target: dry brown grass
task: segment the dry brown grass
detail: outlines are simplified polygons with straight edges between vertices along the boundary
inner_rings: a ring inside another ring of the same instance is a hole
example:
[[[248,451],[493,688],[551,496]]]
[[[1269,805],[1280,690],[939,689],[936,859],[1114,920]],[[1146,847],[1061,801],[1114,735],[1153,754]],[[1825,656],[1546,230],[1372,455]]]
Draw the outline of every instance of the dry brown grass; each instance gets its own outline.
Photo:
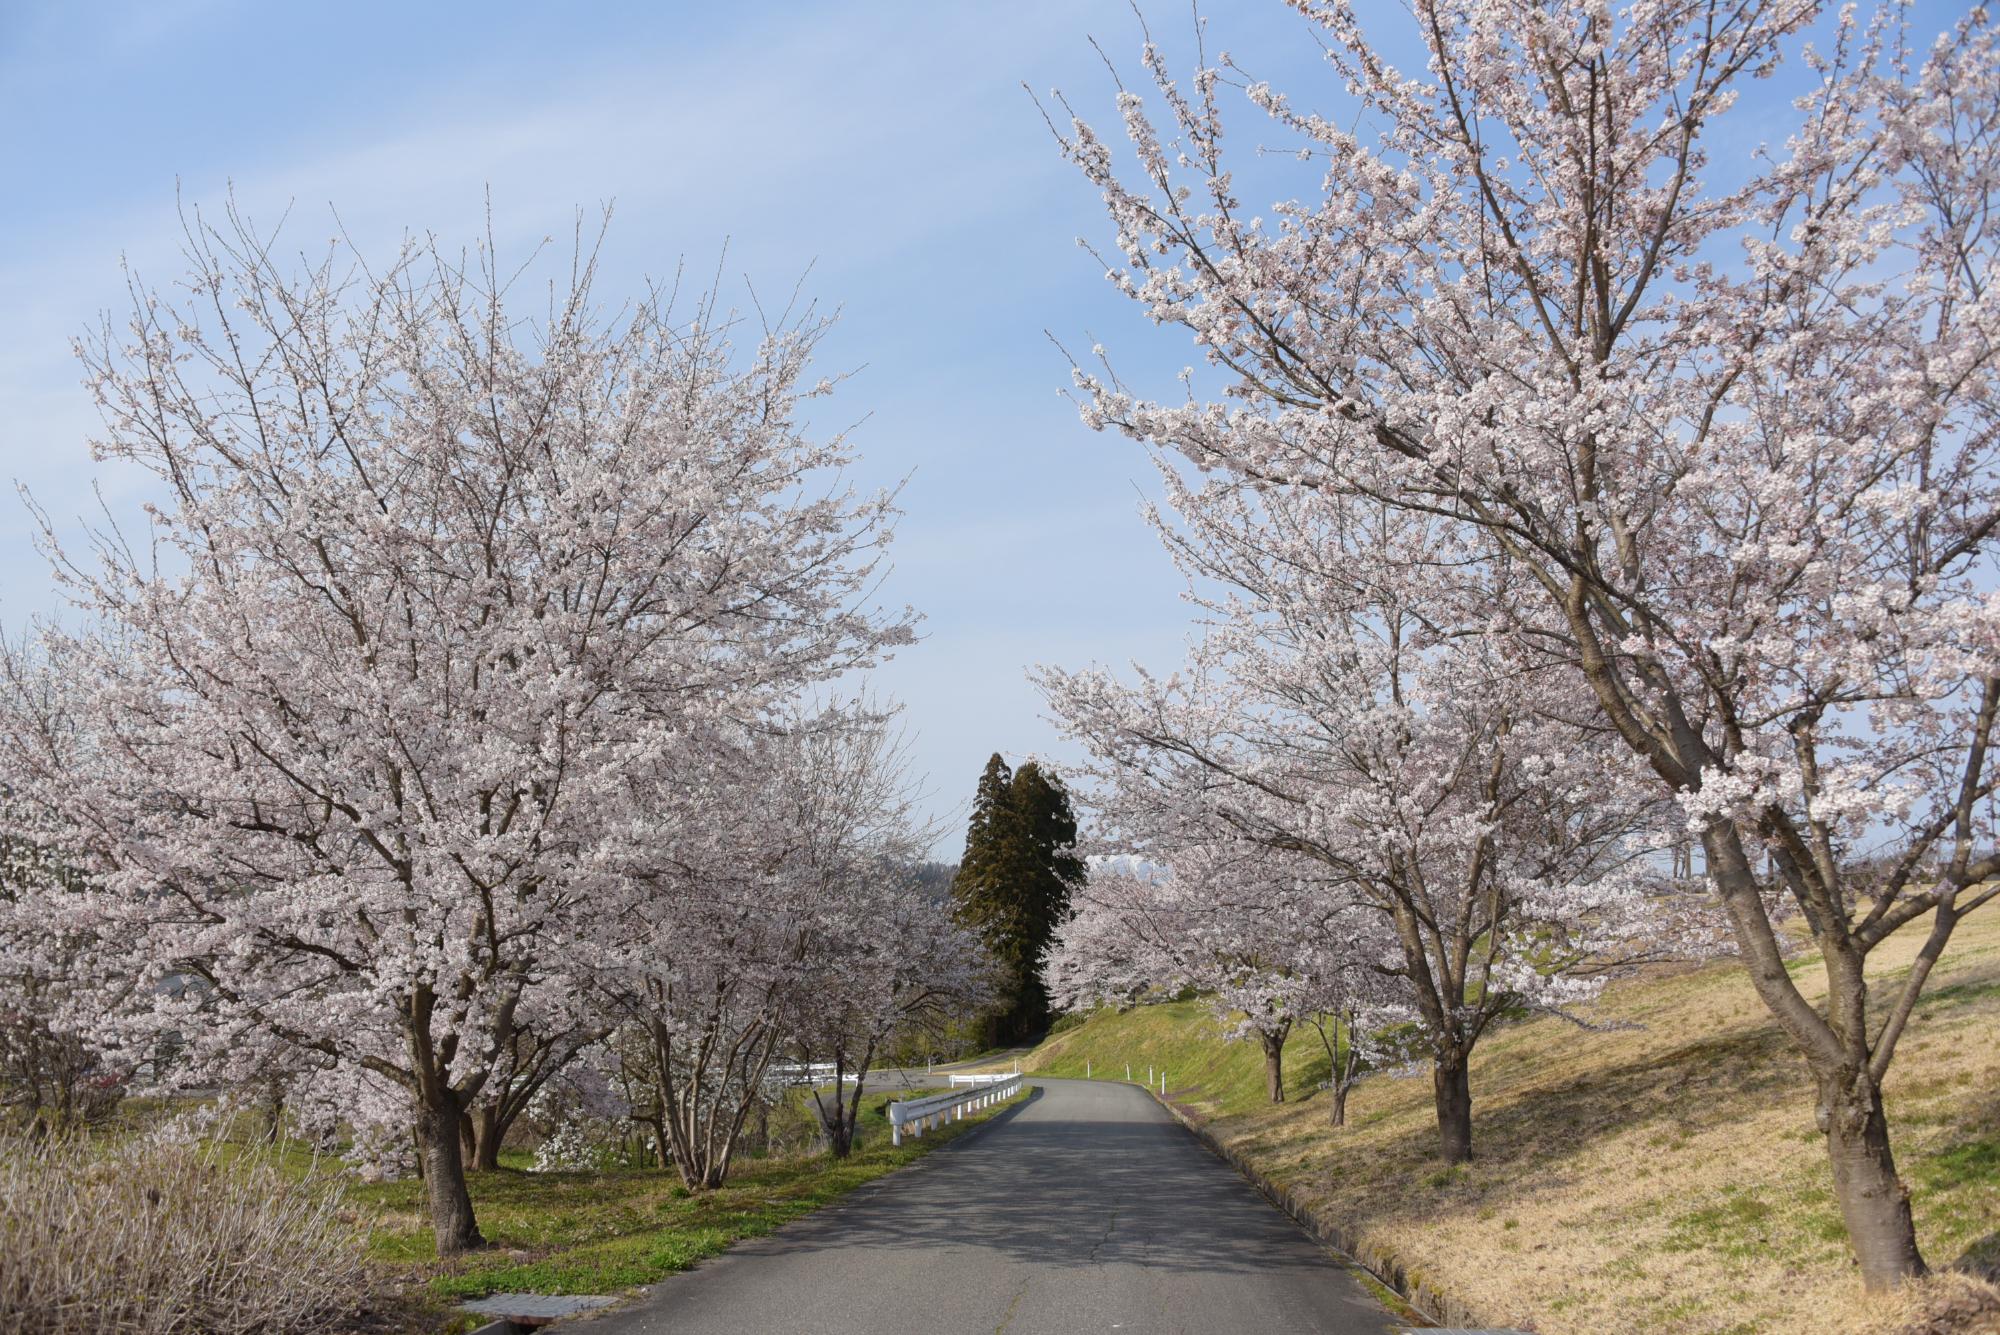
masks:
[[[1639,1028],[1589,1033],[1547,1018],[1493,1033],[1474,1065],[1476,1161],[1447,1172],[1436,1161],[1428,1079],[1368,1079],[1351,1097],[1347,1129],[1326,1126],[1323,1096],[1247,1112],[1193,1088],[1174,1097],[1211,1116],[1210,1129],[1324,1213],[1490,1321],[1551,1334],[1644,1331],[1675,1335],[1846,1335],[1850,1332],[1989,1330],[1977,1309],[2000,1291],[1960,1273],[1885,1300],[1865,1299],[1846,1248],[1805,1073],[1736,965],[1726,962],[1631,981],[1610,989],[1592,1018]],[[1935,978],[1888,1082],[1888,1100],[1900,1166],[1912,1189],[1921,1242],[1933,1266],[1992,1273],[2000,1254],[2000,911],[1967,921]],[[1875,975],[1886,981],[1907,967],[1923,924],[1879,949]],[[1818,985],[1817,959],[1800,959],[1794,971],[1810,996]]]
[[[273,1156],[241,1156],[217,1142],[195,1145],[77,1140],[34,1145],[17,1139],[0,1142],[0,1329],[21,1335],[212,1335],[349,1330],[376,1322],[360,1307],[375,1286],[364,1267],[359,1229],[343,1212],[339,1189],[322,1177],[287,1172]]]

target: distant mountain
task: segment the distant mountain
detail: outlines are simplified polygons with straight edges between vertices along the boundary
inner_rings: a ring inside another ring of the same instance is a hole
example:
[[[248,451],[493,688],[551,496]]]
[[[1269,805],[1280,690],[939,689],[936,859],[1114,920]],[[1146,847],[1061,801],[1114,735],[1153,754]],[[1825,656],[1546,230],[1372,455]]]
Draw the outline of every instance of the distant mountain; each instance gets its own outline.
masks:
[[[928,898],[935,902],[941,902],[949,897],[951,885],[959,869],[959,864],[929,861],[919,865],[916,871],[917,880],[925,889]]]

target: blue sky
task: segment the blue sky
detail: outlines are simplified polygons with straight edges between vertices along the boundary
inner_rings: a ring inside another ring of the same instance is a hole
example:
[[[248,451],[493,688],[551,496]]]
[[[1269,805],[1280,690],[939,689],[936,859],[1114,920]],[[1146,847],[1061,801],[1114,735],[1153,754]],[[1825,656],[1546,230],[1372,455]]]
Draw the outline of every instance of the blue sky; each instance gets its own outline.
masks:
[[[707,274],[726,240],[728,273],[778,291],[812,265],[806,291],[845,313],[826,349],[829,369],[860,368],[842,397],[843,421],[861,417],[859,483],[888,486],[909,475],[888,598],[925,613],[925,640],[879,673],[877,688],[907,704],[916,763],[930,775],[937,811],[961,808],[988,753],[1066,757],[1022,672],[1037,661],[1171,664],[1187,629],[1177,576],[1136,513],[1152,472],[1136,446],[1085,431],[1065,398],[1067,367],[1043,331],[1168,377],[1191,357],[1183,339],[1149,329],[1075,242],[1106,234],[1095,196],[1059,158],[1028,92],[1060,87],[1099,124],[1114,122],[1112,81],[1088,39],[1094,35],[1131,78],[1140,26],[1126,0],[846,0],[842,3],[256,4],[233,0],[156,0],[119,6],[4,0],[0,19],[0,178],[11,185],[0,219],[0,472],[26,485],[59,522],[93,508],[86,439],[96,425],[67,342],[123,299],[122,256],[153,282],[178,276],[175,198],[217,207],[229,189],[259,221],[293,210],[287,235],[308,248],[328,237],[335,206],[351,235],[378,253],[409,228],[472,240],[491,190],[496,237],[511,254],[569,229],[576,209],[616,203],[602,292],[613,297],[679,264]],[[1303,102],[1334,93],[1306,26],[1277,0],[1209,3],[1209,40]],[[55,605],[23,508],[0,496],[0,623],[11,629]],[[1192,24],[1180,2],[1146,5],[1155,36],[1184,53]],[[1381,3],[1391,55],[1407,61],[1398,6]],[[115,514],[137,500],[128,478],[101,480]],[[1266,131],[1247,107],[1233,121],[1246,149]],[[1932,30],[1961,6],[1923,6]]]

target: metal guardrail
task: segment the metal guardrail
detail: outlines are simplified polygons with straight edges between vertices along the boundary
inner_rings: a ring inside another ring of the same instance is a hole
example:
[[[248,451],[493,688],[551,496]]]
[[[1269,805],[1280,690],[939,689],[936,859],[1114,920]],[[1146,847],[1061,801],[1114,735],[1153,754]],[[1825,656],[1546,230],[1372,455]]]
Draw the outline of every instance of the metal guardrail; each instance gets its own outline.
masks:
[[[951,1073],[948,1082],[955,1087],[963,1085],[977,1086],[990,1084],[1017,1078],[1020,1072]]]
[[[892,1144],[900,1146],[905,1128],[920,1137],[926,1128],[937,1126],[948,1120],[962,1120],[966,1112],[993,1105],[1019,1093],[1024,1078],[1016,1072],[963,1090],[889,1104],[888,1112],[892,1133]]]
[[[832,1081],[837,1068],[834,1062],[808,1064],[794,1063],[773,1065],[767,1069],[765,1078],[767,1083],[786,1088],[812,1087]],[[859,1076],[852,1071],[843,1075],[843,1081],[850,1084],[858,1082]]]

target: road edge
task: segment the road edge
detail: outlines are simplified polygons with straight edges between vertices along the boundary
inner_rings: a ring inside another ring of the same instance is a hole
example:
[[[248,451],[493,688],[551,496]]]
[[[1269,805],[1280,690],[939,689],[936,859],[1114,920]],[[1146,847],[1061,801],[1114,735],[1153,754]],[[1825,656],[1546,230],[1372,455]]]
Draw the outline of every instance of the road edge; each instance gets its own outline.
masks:
[[[1024,1084],[1024,1090],[1002,1104],[911,1161],[847,1190],[835,1199],[780,1224],[770,1232],[734,1241],[718,1252],[657,1279],[619,1291],[615,1303],[544,1324],[537,1331],[561,1331],[589,1335],[594,1319],[608,1325],[610,1319],[629,1314],[634,1307],[652,1296],[655,1289],[697,1269],[728,1258],[742,1246],[776,1236],[791,1227],[849,1207],[886,1188],[895,1179],[921,1170],[928,1164],[974,1140],[993,1127],[1006,1123],[1041,1096],[1040,1087]],[[472,1330],[469,1335],[522,1335],[529,1329],[504,1319]]]
[[[1342,1225],[1325,1216],[1291,1188],[1267,1176],[1244,1155],[1211,1132],[1202,1118],[1151,1088],[1139,1086],[1202,1145],[1227,1164],[1312,1237],[1368,1277],[1409,1310],[1407,1315],[1436,1327],[1480,1327],[1489,1324],[1479,1315],[1408,1268],[1400,1256],[1385,1247],[1364,1244]]]

